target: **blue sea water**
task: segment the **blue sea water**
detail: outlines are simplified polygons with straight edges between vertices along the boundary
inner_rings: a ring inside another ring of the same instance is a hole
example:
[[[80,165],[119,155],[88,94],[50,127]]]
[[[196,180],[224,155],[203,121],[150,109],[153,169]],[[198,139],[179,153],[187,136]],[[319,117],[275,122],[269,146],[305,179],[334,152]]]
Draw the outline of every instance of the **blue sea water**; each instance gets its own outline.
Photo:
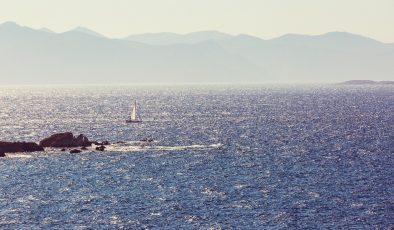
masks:
[[[316,85],[312,86],[128,86],[0,87],[0,140],[15,141],[37,141],[56,132],[71,131],[76,134],[82,133],[94,140],[125,141],[109,146],[106,152],[87,151],[79,154],[71,154],[57,150],[35,153],[12,154],[0,159],[0,229],[392,229],[394,225],[394,86],[328,86]],[[134,98],[139,103],[143,124],[124,123]],[[144,138],[153,138],[155,143],[142,147],[138,141]]]

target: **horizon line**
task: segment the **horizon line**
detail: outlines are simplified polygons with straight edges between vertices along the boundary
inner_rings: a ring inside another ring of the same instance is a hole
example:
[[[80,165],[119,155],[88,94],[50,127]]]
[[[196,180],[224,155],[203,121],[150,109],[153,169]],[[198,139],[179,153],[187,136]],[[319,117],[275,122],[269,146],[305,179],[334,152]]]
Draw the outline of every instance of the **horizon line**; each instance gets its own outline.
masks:
[[[176,83],[178,82],[168,83],[160,82],[152,83],[154,82],[126,83],[93,83],[95,84],[87,83],[53,83],[45,84],[41,83],[33,84],[19,84],[15,83],[11,84],[0,84],[0,88],[15,87],[79,87],[117,87],[122,86],[128,87],[151,86],[155,87],[166,86],[164,87],[173,86],[179,87],[184,86],[303,86],[321,86],[344,85],[342,84],[354,81],[370,81],[376,83],[386,82],[390,82],[394,83],[394,81],[390,80],[372,80],[355,79],[351,80],[330,82],[312,82],[308,81],[302,82],[184,82]],[[379,86],[387,85],[391,86],[393,84],[371,84],[374,85],[381,85]],[[360,86],[369,85],[367,84],[360,84]]]

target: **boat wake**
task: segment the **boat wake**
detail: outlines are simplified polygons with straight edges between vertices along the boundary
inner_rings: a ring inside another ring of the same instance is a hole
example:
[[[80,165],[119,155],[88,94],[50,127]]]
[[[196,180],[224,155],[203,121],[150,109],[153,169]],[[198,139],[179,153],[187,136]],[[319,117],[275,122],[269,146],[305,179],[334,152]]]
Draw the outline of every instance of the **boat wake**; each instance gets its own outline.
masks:
[[[30,158],[34,157],[32,155],[22,154],[13,153],[9,153],[5,156],[8,158]]]
[[[131,142],[117,143],[106,146],[106,151],[121,152],[128,152],[149,151],[174,151],[191,150],[200,151],[207,150],[218,149],[223,147],[223,144],[220,143],[207,145],[192,145],[172,146],[168,146],[158,145],[155,143],[146,143],[138,141],[129,141]]]

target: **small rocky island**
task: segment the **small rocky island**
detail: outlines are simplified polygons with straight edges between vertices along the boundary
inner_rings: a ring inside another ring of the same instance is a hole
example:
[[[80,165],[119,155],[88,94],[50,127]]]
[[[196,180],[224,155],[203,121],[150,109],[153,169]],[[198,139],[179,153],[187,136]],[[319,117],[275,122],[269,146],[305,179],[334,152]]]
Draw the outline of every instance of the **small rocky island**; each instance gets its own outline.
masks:
[[[364,80],[349,80],[351,81],[347,81],[339,83],[341,85],[394,85],[394,81],[382,81]]]
[[[4,157],[6,153],[34,152],[41,151],[45,151],[45,148],[62,148],[61,151],[66,151],[65,147],[66,148],[76,148],[71,150],[70,149],[70,153],[79,153],[88,148],[85,148],[93,145],[97,145],[96,150],[101,151],[105,151],[105,146],[111,144],[107,141],[100,142],[94,141],[90,141],[87,137],[82,134],[75,136],[70,132],[66,132],[64,133],[60,133],[54,134],[49,137],[42,140],[38,144],[34,142],[10,142],[0,141],[0,157]],[[81,149],[75,149],[79,147]]]

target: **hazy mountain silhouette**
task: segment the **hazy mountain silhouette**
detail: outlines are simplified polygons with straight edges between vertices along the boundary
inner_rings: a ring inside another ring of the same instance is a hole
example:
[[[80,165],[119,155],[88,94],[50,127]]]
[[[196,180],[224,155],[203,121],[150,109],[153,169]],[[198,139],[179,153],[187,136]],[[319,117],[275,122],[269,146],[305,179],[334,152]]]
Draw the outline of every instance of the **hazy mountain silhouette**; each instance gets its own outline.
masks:
[[[53,34],[14,25],[0,25],[0,69],[1,75],[0,82],[10,84],[63,83],[120,83],[153,82],[159,83],[172,82],[202,82],[223,81],[220,77],[216,78],[212,76],[225,76],[226,81],[238,81],[240,76],[247,76],[254,81],[258,80],[256,68],[241,57],[227,53],[224,49],[214,42],[206,42],[193,45],[184,44],[161,47],[152,46],[123,40],[102,38],[77,31],[71,31],[59,34]]]
[[[94,36],[99,37],[105,37],[105,36],[94,31],[84,27],[77,27],[72,30],[68,32],[78,32],[83,33]]]
[[[0,24],[0,84],[108,83],[156,83],[221,82],[337,82],[353,79],[394,80],[394,44],[386,44],[364,37],[347,33],[336,32],[315,36],[289,34],[275,39],[265,40],[247,35],[232,36],[216,32],[198,32],[185,35],[175,35],[151,34],[147,37],[139,35],[139,40],[133,41],[122,39],[109,39],[95,32],[85,28],[76,29],[63,33],[51,33],[20,26],[11,22]]]
[[[134,35],[131,35],[125,38],[126,40],[144,43],[152,45],[163,45],[186,44],[193,44],[208,41],[215,41],[231,37],[230,35],[216,31],[200,31],[202,32],[197,32],[185,34],[167,33],[150,33]]]
[[[41,31],[49,33],[55,33],[53,31],[47,28],[44,27],[39,30]]]
[[[296,35],[290,34],[274,39],[268,40],[264,40],[244,35],[238,36],[225,40],[219,42],[227,51],[238,54],[246,58],[247,60],[265,70],[269,76],[273,76],[277,79],[284,79],[290,81],[343,81],[351,79],[370,79],[374,80],[394,78],[394,45],[381,43],[371,39],[356,35],[340,32],[333,32],[317,36]]]

